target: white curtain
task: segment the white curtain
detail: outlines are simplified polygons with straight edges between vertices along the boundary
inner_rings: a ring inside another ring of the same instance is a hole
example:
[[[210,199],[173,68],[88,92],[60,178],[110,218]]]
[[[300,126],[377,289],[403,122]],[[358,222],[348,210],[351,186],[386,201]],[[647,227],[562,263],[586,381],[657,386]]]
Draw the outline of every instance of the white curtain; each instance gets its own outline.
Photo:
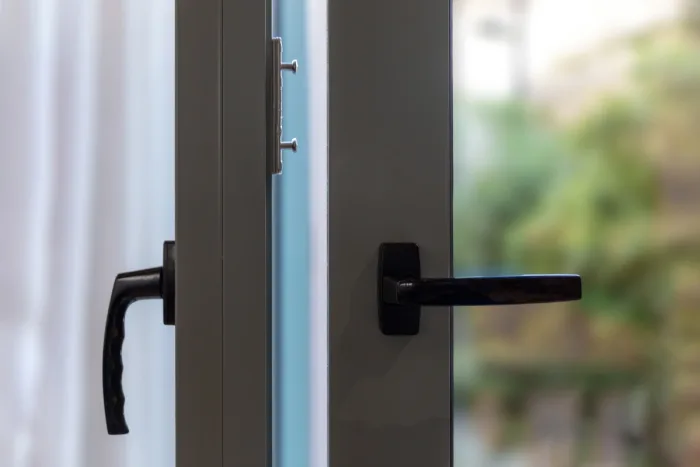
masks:
[[[162,324],[160,301],[133,305],[128,314],[124,349],[126,413],[132,434],[121,437],[107,436],[101,397],[101,360],[105,313],[114,276],[121,271],[160,265],[162,241],[174,238],[174,0],[0,0],[0,465],[6,467],[173,467],[174,461],[174,330]]]

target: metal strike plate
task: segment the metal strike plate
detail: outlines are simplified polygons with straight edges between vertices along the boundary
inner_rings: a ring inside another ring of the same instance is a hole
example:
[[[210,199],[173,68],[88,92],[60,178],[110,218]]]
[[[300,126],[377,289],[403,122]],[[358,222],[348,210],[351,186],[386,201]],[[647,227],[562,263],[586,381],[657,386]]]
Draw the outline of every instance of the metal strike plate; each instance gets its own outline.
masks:
[[[272,147],[272,165],[271,170],[272,174],[281,174],[282,170],[282,152],[285,150],[297,151],[297,141],[295,137],[290,141],[282,141],[282,92],[283,88],[282,71],[290,71],[296,75],[298,64],[297,59],[290,62],[282,62],[282,43],[281,38],[272,38],[271,67],[271,112],[269,135],[272,135],[273,140]]]

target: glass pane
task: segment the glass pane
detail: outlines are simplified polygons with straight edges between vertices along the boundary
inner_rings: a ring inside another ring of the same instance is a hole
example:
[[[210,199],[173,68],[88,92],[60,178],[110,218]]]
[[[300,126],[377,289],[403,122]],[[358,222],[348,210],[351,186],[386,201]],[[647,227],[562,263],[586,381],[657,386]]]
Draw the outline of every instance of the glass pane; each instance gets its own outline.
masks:
[[[107,306],[114,278],[119,272],[162,265],[162,241],[174,238],[174,0],[43,0],[1,0],[0,5],[0,142],[0,295],[2,302],[0,309],[0,464],[7,466],[93,467],[174,466],[174,330],[162,324],[161,306],[157,302],[135,304],[128,314],[124,351],[126,414],[132,432],[123,438],[107,436],[102,397],[101,355]]]
[[[298,60],[299,66],[296,75],[286,72],[283,76],[283,139],[298,138],[298,152],[284,152],[283,174],[273,177],[273,288],[274,292],[273,307],[274,350],[273,355],[274,392],[273,413],[273,446],[275,467],[327,467],[326,441],[327,437],[327,259],[326,86],[326,0],[275,0],[274,35],[282,38],[284,61]]]
[[[456,310],[454,344],[455,466],[692,466],[700,464],[700,348],[700,323],[695,296],[700,275],[700,140],[696,126],[700,112],[700,2],[693,0],[624,1],[590,0],[454,0],[455,274],[579,273],[584,281],[584,300],[574,303]]]

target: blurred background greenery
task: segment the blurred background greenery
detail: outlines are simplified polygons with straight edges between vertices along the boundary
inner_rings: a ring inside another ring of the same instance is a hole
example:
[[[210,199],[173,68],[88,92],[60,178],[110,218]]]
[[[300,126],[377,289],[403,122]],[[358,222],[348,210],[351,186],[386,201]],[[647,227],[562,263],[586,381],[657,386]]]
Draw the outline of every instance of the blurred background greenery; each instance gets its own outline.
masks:
[[[585,298],[579,303],[495,308],[474,308],[456,313],[455,348],[455,406],[469,417],[492,454],[485,465],[500,465],[505,454],[516,452],[531,465],[700,466],[700,318],[697,299],[700,286],[700,1],[665,2],[678,12],[639,27],[606,36],[586,49],[560,58],[541,89],[531,81],[525,45],[527,19],[543,2],[506,1],[507,27],[491,28],[509,37],[511,91],[496,97],[455,89],[455,147],[456,163],[454,211],[455,233],[455,269],[459,274],[506,273],[581,273]],[[599,84],[590,73],[608,70],[613,77]],[[480,11],[476,5],[461,5],[462,11]]]

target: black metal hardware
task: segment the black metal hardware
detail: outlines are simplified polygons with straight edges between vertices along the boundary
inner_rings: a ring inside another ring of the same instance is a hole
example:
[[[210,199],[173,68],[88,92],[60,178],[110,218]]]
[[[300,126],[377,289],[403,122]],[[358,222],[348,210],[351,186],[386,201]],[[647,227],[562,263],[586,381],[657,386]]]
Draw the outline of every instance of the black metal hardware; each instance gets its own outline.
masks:
[[[166,241],[163,246],[163,266],[155,268],[122,273],[115,278],[107,315],[103,351],[103,393],[107,432],[112,435],[128,434],[129,430],[124,415],[124,407],[125,399],[122,387],[122,378],[123,368],[121,352],[125,336],[124,325],[126,311],[131,304],[138,300],[163,298],[163,322],[167,325],[175,325],[175,245],[174,241]]]
[[[580,300],[582,295],[581,277],[577,275],[531,275],[488,277],[448,278],[427,279],[421,278],[419,247],[412,243],[385,243],[380,246],[378,278],[378,302],[380,330],[387,335],[414,335],[419,332],[420,326],[421,306],[476,306],[529,304]]]

